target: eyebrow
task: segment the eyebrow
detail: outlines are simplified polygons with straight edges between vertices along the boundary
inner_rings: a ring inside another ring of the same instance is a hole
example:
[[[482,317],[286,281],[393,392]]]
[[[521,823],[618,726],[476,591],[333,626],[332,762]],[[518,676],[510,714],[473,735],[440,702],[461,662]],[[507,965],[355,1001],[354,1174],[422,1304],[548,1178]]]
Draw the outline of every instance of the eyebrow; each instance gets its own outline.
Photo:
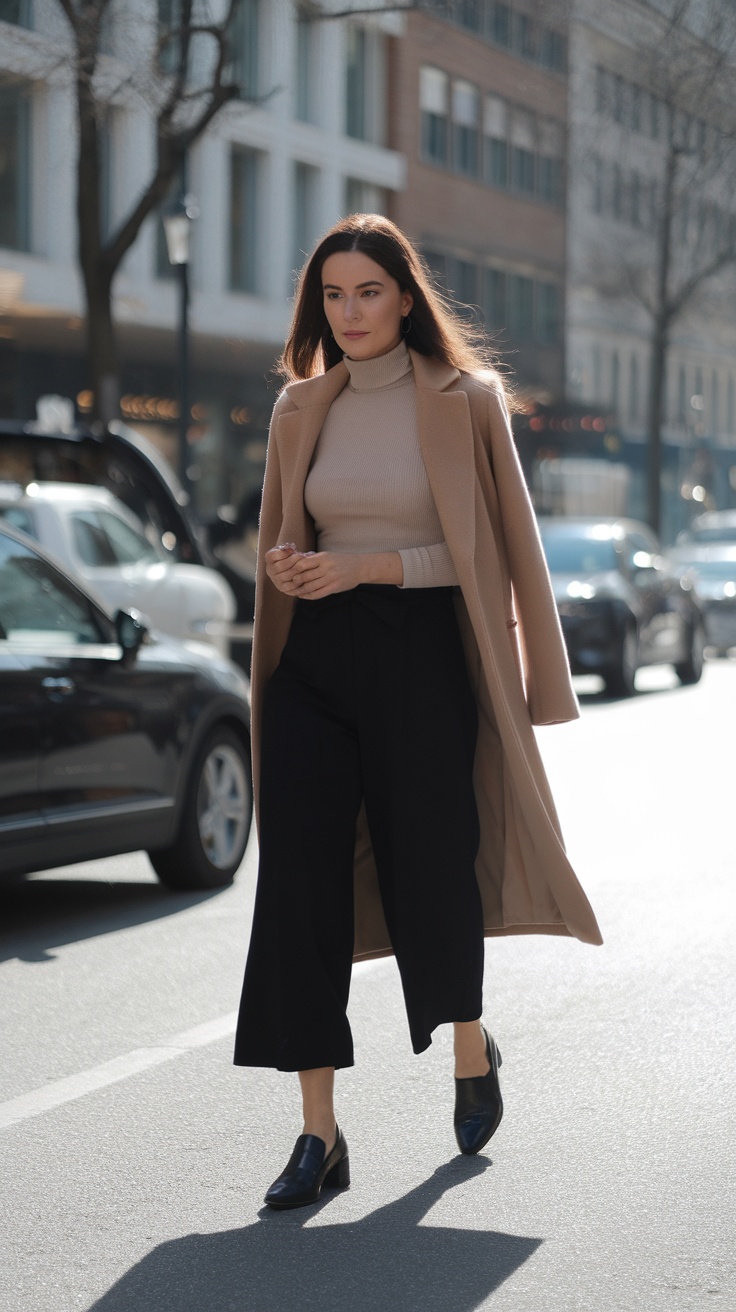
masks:
[[[379,280],[368,280],[356,285],[356,289],[362,289],[371,286],[383,286],[384,284]],[[338,284],[331,284],[323,283],[323,290],[343,290]]]

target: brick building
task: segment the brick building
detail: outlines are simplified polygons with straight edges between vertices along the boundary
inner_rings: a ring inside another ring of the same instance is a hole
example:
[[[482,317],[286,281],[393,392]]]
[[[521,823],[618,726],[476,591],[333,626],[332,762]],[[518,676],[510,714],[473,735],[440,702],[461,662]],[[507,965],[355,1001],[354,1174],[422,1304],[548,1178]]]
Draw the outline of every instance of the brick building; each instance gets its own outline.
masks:
[[[403,37],[391,41],[388,145],[406,160],[406,186],[390,196],[390,214],[417,243],[446,286],[483,323],[514,372],[521,391],[547,403],[564,395],[565,157],[567,102],[566,34],[563,25],[548,25],[556,6],[545,6],[545,21],[535,21],[530,10],[504,3],[463,4],[436,2],[431,8],[408,13]]]

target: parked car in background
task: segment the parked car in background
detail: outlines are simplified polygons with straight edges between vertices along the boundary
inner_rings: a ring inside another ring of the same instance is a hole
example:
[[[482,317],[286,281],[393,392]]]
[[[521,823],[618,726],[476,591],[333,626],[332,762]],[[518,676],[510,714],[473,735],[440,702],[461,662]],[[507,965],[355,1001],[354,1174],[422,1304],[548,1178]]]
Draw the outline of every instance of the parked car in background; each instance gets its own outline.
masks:
[[[229,652],[227,629],[235,614],[235,597],[220,573],[203,565],[180,562],[169,555],[154,532],[147,533],[139,519],[107,489],[78,484],[32,482],[26,486],[10,483],[0,484],[0,516],[39,543],[73,573],[82,579],[112,610],[138,608],[155,627],[176,637],[211,643],[225,656]]]
[[[736,542],[704,542],[696,538],[694,542],[674,546],[665,554],[672,571],[690,583],[697,595],[703,609],[707,644],[714,648],[719,656],[727,656],[730,648],[736,647]]]
[[[645,665],[671,664],[682,684],[696,683],[702,675],[705,638],[702,612],[689,581],[669,573],[656,538],[646,524],[626,519],[598,518],[541,518],[539,524],[573,674],[600,674],[611,694],[629,696],[635,691],[636,670]]]
[[[248,561],[243,571],[237,551],[224,560],[218,548],[223,537],[242,534],[243,526],[237,522],[241,508],[223,507],[225,519],[218,514],[212,524],[201,525],[191,513],[175,473],[151,442],[120,420],[100,432],[80,424],[60,432],[45,421],[0,420],[0,481],[27,483],[64,482],[106,488],[131,510],[166,553],[166,559],[216,568],[229,584],[237,602],[235,631],[231,629],[231,656],[246,670],[250,662],[250,644],[254,606],[254,578]]]
[[[113,617],[31,540],[0,520],[0,873],[4,876],[140,849],[146,850],[161,882],[174,889],[214,888],[230,883],[243,858],[252,819],[248,688],[244,676],[233,664],[175,639],[150,636],[135,616],[119,609]]]
[[[706,512],[698,516],[693,520],[688,528],[681,531],[676,540],[677,546],[693,543],[704,545],[708,543],[736,543],[736,510]]]

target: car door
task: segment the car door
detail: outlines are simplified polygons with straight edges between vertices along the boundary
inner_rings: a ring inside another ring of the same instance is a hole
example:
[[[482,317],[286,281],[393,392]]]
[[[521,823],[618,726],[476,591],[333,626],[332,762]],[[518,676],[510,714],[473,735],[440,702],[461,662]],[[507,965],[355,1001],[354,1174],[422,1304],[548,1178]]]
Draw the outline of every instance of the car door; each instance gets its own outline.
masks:
[[[26,675],[26,701],[38,720],[37,796],[47,844],[55,864],[155,844],[167,839],[173,810],[182,740],[181,679],[168,668],[122,660],[113,625],[81,590],[31,547],[16,540],[4,563],[5,584],[1,617],[10,653]]]
[[[22,856],[43,838],[44,824],[39,802],[38,779],[40,736],[40,723],[33,679],[6,639],[4,629],[0,623],[0,874],[10,873],[22,860]],[[0,539],[0,617],[3,611],[2,539]]]

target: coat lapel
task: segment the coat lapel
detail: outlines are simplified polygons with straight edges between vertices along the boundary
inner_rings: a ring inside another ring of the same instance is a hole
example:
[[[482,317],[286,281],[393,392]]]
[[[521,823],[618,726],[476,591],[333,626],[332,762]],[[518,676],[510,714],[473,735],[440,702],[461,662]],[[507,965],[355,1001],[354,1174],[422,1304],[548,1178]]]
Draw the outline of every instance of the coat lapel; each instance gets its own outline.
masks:
[[[475,538],[475,472],[472,425],[469,405],[464,391],[447,391],[460,377],[459,371],[411,351],[417,390],[417,416],[419,443],[438,514],[450,552],[455,560],[472,558]]]

